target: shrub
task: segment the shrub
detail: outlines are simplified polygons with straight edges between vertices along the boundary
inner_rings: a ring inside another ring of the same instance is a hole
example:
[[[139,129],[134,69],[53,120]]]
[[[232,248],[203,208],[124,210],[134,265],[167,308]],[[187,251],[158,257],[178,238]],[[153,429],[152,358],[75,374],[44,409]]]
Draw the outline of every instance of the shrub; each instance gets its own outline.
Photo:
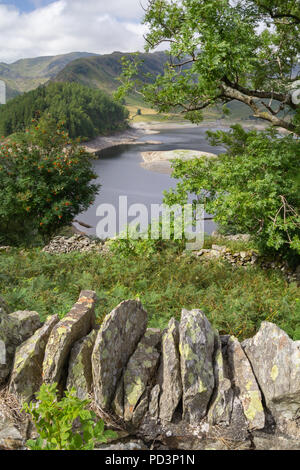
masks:
[[[77,214],[87,209],[94,199],[100,187],[90,182],[97,177],[92,170],[90,155],[68,138],[62,124],[56,125],[55,120],[49,117],[38,122],[34,122],[32,128],[27,133],[16,136],[0,146],[0,243],[19,244],[31,243],[38,236],[42,237],[45,241],[56,233],[60,228],[71,223]]]
[[[75,389],[65,392],[65,397],[59,401],[57,398],[57,384],[47,385],[43,383],[37,396],[38,402],[24,403],[23,410],[30,414],[32,418],[39,436],[36,440],[27,440],[27,446],[32,450],[93,450],[96,443],[106,443],[107,439],[117,437],[116,433],[112,431],[104,431],[105,424],[101,419],[95,424],[96,414],[86,408],[90,400],[81,400],[77,398]],[[79,425],[76,432],[76,419]]]

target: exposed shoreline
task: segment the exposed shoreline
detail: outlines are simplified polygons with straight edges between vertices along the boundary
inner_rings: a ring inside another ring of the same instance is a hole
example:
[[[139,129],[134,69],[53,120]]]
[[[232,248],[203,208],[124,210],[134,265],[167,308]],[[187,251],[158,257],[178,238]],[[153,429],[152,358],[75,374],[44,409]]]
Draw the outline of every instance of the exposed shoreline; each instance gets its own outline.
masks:
[[[125,145],[154,144],[160,144],[160,142],[155,140],[140,140],[143,136],[150,135],[159,134],[161,130],[166,129],[198,128],[211,129],[219,128],[227,131],[234,123],[218,121],[210,122],[203,122],[199,125],[185,122],[173,122],[169,121],[163,122],[156,122],[152,121],[148,122],[131,123],[129,128],[123,131],[119,131],[106,136],[99,136],[92,140],[82,144],[82,147],[89,153],[100,156],[101,151],[111,148]],[[263,123],[253,123],[250,121],[244,121],[243,125],[247,128],[260,130],[264,129],[267,125]]]
[[[124,131],[116,132],[108,136],[99,136],[94,139],[83,144],[82,145],[88,153],[99,154],[104,150],[120,146],[126,145],[151,144],[159,144],[160,142],[152,140],[146,141],[141,141],[140,138],[146,135],[150,135],[159,133],[159,131],[154,130],[138,126],[130,126],[130,128]]]
[[[148,170],[160,173],[167,174],[171,174],[172,172],[171,162],[175,159],[180,159],[184,161],[191,160],[197,158],[199,159],[204,158],[215,158],[217,155],[213,153],[205,152],[194,150],[180,149],[170,151],[159,151],[145,152],[141,153],[144,161],[141,164],[142,167]]]

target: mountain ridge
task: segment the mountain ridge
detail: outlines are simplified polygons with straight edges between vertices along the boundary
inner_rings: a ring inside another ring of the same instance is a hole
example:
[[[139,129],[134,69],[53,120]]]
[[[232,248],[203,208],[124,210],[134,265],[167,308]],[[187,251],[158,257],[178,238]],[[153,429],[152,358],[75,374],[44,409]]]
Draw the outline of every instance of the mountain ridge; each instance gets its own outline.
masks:
[[[2,80],[6,83],[7,91],[7,100],[25,92],[30,91],[47,82],[52,78],[53,78],[65,67],[71,62],[77,59],[96,55],[96,54],[85,52],[72,52],[67,54],[62,54],[50,56],[43,56],[34,58],[20,59],[10,64],[4,62],[0,62],[0,80]]]

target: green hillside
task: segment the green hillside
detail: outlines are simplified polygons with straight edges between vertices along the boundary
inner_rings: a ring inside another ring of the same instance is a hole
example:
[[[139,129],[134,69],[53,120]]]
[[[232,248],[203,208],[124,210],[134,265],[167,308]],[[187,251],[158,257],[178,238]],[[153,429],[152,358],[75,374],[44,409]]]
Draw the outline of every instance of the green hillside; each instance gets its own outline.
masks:
[[[110,54],[80,58],[71,62],[63,69],[51,80],[59,82],[74,82],[83,84],[92,88],[97,88],[112,94],[120,85],[118,78],[122,71],[121,58],[125,56],[130,58],[134,54],[118,52]],[[140,67],[141,77],[145,74],[151,74],[155,76],[163,72],[165,64],[168,58],[165,52],[150,53],[140,54],[140,58],[144,61]],[[247,106],[236,101],[229,104],[228,107],[232,113],[228,119],[243,120],[248,119],[250,113]],[[126,99],[127,105],[133,106],[135,111],[137,107],[148,107],[139,94],[130,94]],[[223,115],[222,109],[211,108],[210,110],[205,110],[204,115],[206,121],[214,121]],[[156,120],[151,112],[148,116],[145,112],[140,116],[140,120]]]
[[[55,76],[66,66],[72,61],[84,57],[93,56],[93,54],[84,52],[74,52],[72,53],[53,56],[49,56],[18,60],[12,64],[0,63],[0,79],[6,82],[7,88],[7,99],[10,99],[21,93],[32,90],[45,83]]]
[[[76,82],[94,88],[98,88],[111,94],[117,89],[120,84],[117,78],[122,72],[121,58],[125,56],[128,57],[133,57],[134,54],[117,52],[110,54],[81,58],[73,61],[57,74],[53,81],[64,82]],[[167,57],[163,51],[150,54],[139,54],[143,62],[140,70],[142,75],[149,73],[156,75],[163,72],[164,67]],[[129,104],[134,104],[142,102],[138,95],[133,95],[127,100]]]
[[[20,60],[12,64],[0,63],[0,78],[6,82],[7,88],[7,99],[9,100],[20,94],[37,88],[41,85],[51,82],[74,82],[112,94],[120,84],[118,78],[122,71],[121,58],[125,56],[129,57],[134,55],[130,53],[115,52],[111,54],[97,55],[85,52],[75,52],[69,54]],[[140,54],[143,61],[140,69],[141,75],[148,74],[156,75],[162,73],[168,56],[163,52]],[[136,114],[137,108],[144,108],[142,116],[138,117],[142,120],[154,120],[153,115],[139,94],[132,93],[125,99],[132,115]],[[238,102],[233,102],[228,105],[232,113],[226,120],[242,120],[249,118],[249,107]],[[215,121],[223,115],[222,109],[212,108],[204,112],[205,121]]]
[[[42,117],[47,118],[49,113],[56,122],[64,122],[64,126],[72,138],[80,137],[83,139],[88,139],[117,130],[124,129],[127,125],[128,112],[125,107],[113,101],[111,97],[102,91],[84,86],[78,83],[51,83],[46,86],[41,86],[36,89],[18,96],[8,102],[7,104],[0,107],[0,135],[7,136],[17,132],[23,132],[32,125],[32,121]]]

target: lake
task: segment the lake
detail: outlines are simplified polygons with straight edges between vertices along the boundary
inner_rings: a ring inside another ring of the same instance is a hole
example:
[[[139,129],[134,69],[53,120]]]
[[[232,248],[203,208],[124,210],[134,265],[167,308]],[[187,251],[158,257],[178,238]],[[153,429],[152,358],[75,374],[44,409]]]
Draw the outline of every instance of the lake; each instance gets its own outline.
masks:
[[[96,227],[101,218],[96,212],[99,205],[104,204],[112,204],[115,208],[119,220],[119,196],[128,196],[128,206],[138,203],[143,204],[150,210],[151,204],[162,204],[163,191],[176,186],[177,181],[167,174],[162,174],[144,169],[140,164],[143,160],[140,153],[150,151],[165,151],[179,149],[199,150],[205,152],[220,153],[224,149],[210,146],[206,137],[206,127],[192,127],[180,126],[180,128],[172,129],[160,129],[159,133],[152,136],[145,135],[138,140],[142,142],[151,140],[160,141],[160,144],[136,144],[103,150],[99,159],[94,162],[94,171],[98,176],[97,183],[102,185],[94,204],[85,212],[77,216],[77,220],[94,227],[90,229],[83,228],[77,224],[73,224],[79,229],[91,235],[96,235]],[[205,232],[211,234],[216,227],[213,221],[205,221]],[[127,225],[121,222],[121,226],[117,225],[117,232],[124,230]]]

